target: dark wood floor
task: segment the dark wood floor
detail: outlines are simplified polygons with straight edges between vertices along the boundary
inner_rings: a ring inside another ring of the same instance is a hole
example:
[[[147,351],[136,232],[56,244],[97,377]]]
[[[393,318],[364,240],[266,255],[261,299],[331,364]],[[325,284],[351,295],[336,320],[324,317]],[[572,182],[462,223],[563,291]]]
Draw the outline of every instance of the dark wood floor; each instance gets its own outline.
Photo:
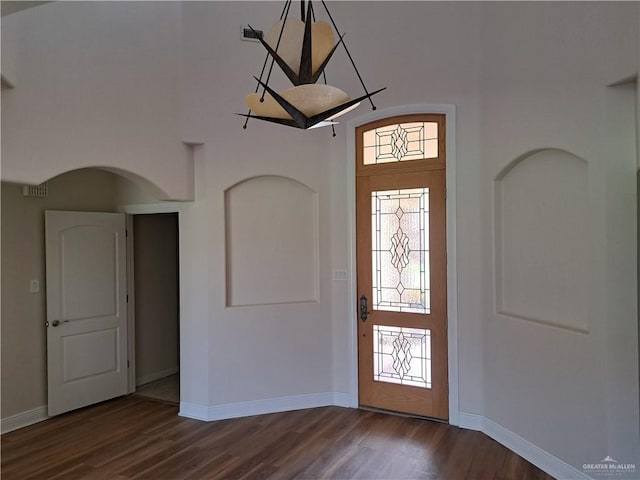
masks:
[[[1,436],[1,475],[3,480],[20,479],[151,479],[155,480],[268,478],[277,479],[435,479],[442,480],[483,479],[550,480],[550,477],[483,434],[429,421],[345,408],[329,407],[206,423],[178,417],[177,407],[137,397],[125,397],[63,415]]]

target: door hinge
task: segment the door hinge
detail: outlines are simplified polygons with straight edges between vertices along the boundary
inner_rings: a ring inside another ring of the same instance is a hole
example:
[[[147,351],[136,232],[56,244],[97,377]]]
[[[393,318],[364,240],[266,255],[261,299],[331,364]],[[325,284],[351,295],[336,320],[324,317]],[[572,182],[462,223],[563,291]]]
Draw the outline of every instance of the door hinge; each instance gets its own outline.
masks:
[[[130,295],[126,294],[126,303],[129,303],[129,296]]]
[[[128,229],[125,229],[125,237],[128,237]]]
[[[127,368],[130,368],[130,363],[128,359],[127,362]]]
[[[445,187],[444,192],[444,198],[446,201],[447,197],[447,190]]]

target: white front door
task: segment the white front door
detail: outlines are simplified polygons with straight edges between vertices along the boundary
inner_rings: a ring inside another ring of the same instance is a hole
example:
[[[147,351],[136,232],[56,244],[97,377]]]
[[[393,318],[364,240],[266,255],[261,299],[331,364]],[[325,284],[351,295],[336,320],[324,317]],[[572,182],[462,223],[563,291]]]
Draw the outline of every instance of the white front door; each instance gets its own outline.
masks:
[[[52,211],[46,211],[45,216],[46,250],[48,396],[48,412],[51,416],[126,394],[127,390],[127,333],[125,214]]]

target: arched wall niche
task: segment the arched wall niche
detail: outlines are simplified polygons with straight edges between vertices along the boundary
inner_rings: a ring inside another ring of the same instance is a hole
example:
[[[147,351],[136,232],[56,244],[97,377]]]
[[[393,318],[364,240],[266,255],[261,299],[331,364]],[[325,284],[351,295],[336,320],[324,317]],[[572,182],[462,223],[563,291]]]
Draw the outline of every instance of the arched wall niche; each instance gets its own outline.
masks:
[[[579,161],[584,163],[586,167],[588,164],[587,160],[565,149],[552,147],[545,147],[532,150],[522,154],[512,160],[504,166],[494,178],[495,181],[499,181],[506,177],[513,169],[523,162],[524,162],[533,158],[535,161],[536,155],[541,153],[545,153],[549,154],[554,152],[560,155],[565,155]]]
[[[588,162],[568,151],[552,148],[543,148],[518,156],[495,176],[495,217],[494,230],[496,312],[501,315],[533,321],[585,334],[589,329],[590,267],[593,263],[591,235]]]
[[[249,178],[235,184],[225,190],[226,290],[226,303],[227,307],[313,302],[319,302],[319,244],[318,233],[319,212],[317,192],[303,183],[289,177],[270,175],[263,175]]]

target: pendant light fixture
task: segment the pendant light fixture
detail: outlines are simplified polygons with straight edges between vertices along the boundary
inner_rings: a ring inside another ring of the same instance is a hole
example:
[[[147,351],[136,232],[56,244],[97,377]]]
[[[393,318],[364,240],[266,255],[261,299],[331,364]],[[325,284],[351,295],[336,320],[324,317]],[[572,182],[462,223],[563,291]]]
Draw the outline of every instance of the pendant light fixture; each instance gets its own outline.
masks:
[[[327,125],[334,125],[336,118],[356,108],[364,100],[369,100],[373,110],[377,109],[370,98],[387,87],[372,92],[368,91],[351,55],[324,0],[321,3],[331,24],[324,21],[316,21],[314,7],[311,1],[300,0],[301,20],[288,17],[293,0],[286,0],[280,18],[267,33],[264,38],[249,25],[250,29],[266,50],[267,54],[259,77],[255,77],[257,85],[254,93],[248,95],[246,101],[250,111],[246,114],[237,114],[246,117],[243,128],[247,128],[249,117],[261,120],[302,129],[309,129]],[[327,84],[325,68],[340,45],[344,48],[364,91],[364,95],[352,99],[340,89]],[[269,84],[274,65],[276,63],[293,86],[281,92],[275,91]],[[265,76],[269,59],[271,59],[269,69]],[[333,30],[338,36],[337,42]]]

